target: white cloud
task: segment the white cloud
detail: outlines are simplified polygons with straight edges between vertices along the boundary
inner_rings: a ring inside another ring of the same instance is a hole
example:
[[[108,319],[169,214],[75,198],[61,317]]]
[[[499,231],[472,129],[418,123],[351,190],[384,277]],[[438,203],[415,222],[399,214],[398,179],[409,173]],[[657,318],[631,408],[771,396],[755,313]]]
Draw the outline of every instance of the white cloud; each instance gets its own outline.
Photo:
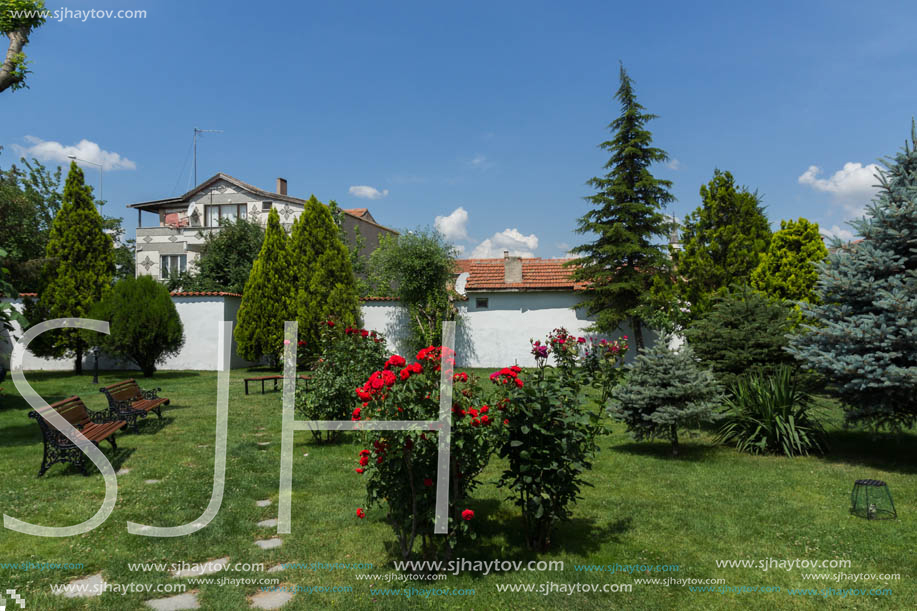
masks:
[[[494,166],[494,163],[488,160],[486,156],[482,154],[477,154],[468,162],[471,167],[479,169],[484,170],[488,169]]]
[[[467,231],[467,225],[469,216],[466,210],[460,206],[447,216],[436,216],[434,222],[434,226],[448,241],[465,240],[469,239]]]
[[[666,164],[666,165],[669,169],[674,170],[676,171],[681,169],[681,162],[677,159],[674,158],[669,160]]]
[[[371,186],[359,185],[349,187],[349,193],[356,197],[374,200],[380,199],[388,195],[389,193],[388,189],[379,190]]]
[[[875,164],[864,165],[857,162],[846,162],[843,167],[828,178],[819,178],[820,168],[812,164],[798,179],[798,183],[810,186],[817,191],[825,192],[831,194],[835,202],[843,207],[848,214],[855,216],[861,216],[866,205],[876,194],[878,179],[874,176],[880,172],[879,166]]]
[[[821,227],[820,230],[821,235],[828,237],[836,237],[846,242],[852,241],[854,238],[853,232],[848,229],[844,229],[835,224],[830,228]]]
[[[515,228],[508,228],[503,231],[495,234],[490,238],[483,240],[472,252],[472,258],[498,258],[503,256],[503,251],[508,250],[512,256],[534,257],[534,251],[538,248],[539,238],[534,234],[525,236]]]
[[[66,164],[70,164],[69,156],[74,156],[80,159],[102,165],[103,169],[107,171],[124,169],[129,170],[137,169],[135,163],[117,153],[103,150],[97,143],[84,139],[80,140],[76,145],[68,146],[55,141],[46,141],[28,134],[24,139],[30,145],[25,147],[14,145],[14,147],[21,156],[28,157],[33,157],[41,161],[52,161]]]

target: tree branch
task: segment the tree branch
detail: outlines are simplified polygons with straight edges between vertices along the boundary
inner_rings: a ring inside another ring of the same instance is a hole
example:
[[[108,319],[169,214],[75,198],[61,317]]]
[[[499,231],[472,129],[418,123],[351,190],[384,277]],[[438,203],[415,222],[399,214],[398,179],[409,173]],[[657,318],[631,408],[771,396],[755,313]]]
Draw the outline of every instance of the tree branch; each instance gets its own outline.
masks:
[[[22,50],[28,42],[28,33],[30,28],[23,27],[8,33],[10,43],[3,63],[0,67],[0,92],[10,87],[16,88],[25,80],[25,74],[24,67],[21,65],[23,61]]]

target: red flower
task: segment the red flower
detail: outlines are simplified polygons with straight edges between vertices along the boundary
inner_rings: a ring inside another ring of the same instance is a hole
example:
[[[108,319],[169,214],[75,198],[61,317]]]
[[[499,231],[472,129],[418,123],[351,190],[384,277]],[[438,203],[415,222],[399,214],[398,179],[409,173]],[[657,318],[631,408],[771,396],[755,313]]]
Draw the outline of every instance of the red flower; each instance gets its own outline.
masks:
[[[392,367],[403,367],[406,362],[404,358],[399,355],[395,354],[390,357],[386,362],[383,369],[389,369]]]
[[[515,381],[517,387],[521,388],[525,385],[524,384],[522,380],[517,378]]]
[[[368,449],[364,449],[360,451],[359,456],[368,456],[370,455],[370,451]]]
[[[297,344],[300,347],[305,346],[306,344],[305,340],[299,340]]]
[[[522,370],[519,366],[513,365],[515,366],[510,367],[511,370],[518,374],[519,372],[520,374]]]
[[[454,381],[461,382],[466,382],[468,381],[468,377],[467,373],[463,372],[454,375]]]
[[[372,397],[371,393],[366,390],[364,386],[356,389],[356,393],[361,400],[366,401],[370,400]]]
[[[364,467],[368,464],[369,460],[368,456],[361,456],[359,460],[359,464]]]
[[[365,518],[365,511],[361,508],[357,508],[356,513],[357,517],[361,519]]]
[[[476,418],[473,418],[471,423],[473,427],[476,427],[480,425],[480,420]]]
[[[480,413],[483,414],[488,412],[490,408],[486,404],[482,406],[480,410]]]
[[[467,509],[462,511],[462,517],[465,521],[469,521],[474,517],[474,513],[473,510]]]
[[[360,333],[361,337],[367,337],[369,334],[368,330],[362,329],[361,328]]]
[[[333,321],[329,320],[325,322],[328,326],[329,327],[333,328],[335,325],[335,323]]]
[[[585,338],[581,337],[578,337],[577,340],[578,343],[582,343],[581,344],[586,342]]]
[[[377,464],[381,464],[383,461],[384,457],[383,455],[379,455],[377,458]]]
[[[364,469],[362,468],[356,468],[355,471],[359,474],[360,474],[364,473]]]
[[[394,373],[389,370],[383,370],[381,373],[382,380],[385,386],[391,387],[395,382],[397,378]]]
[[[400,379],[404,381],[408,380],[411,374],[411,370],[407,368],[403,368],[405,369],[402,369],[399,375]]]
[[[422,373],[423,369],[422,365],[418,362],[414,362],[408,367],[411,371],[413,373],[417,374]]]
[[[504,419],[503,422],[504,425],[508,425],[509,424],[509,420],[508,419]]]
[[[430,478],[425,478],[423,482],[424,486],[429,487],[433,485],[433,480]]]
[[[471,417],[476,417],[479,415],[479,411],[478,410],[474,408],[471,408],[467,411],[473,416]]]
[[[489,424],[489,417],[486,415],[482,415],[480,418],[482,424],[487,425]]]
[[[356,421],[360,420],[361,416],[361,409],[362,408],[358,407],[353,410],[352,415],[352,421]]]

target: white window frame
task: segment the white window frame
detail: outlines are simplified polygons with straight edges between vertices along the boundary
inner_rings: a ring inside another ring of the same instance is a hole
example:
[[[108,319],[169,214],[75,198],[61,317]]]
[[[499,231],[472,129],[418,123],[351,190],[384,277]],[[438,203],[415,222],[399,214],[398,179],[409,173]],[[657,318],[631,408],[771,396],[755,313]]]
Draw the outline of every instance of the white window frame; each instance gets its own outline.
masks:
[[[168,280],[174,265],[178,265],[178,272],[183,274],[187,269],[187,254],[182,254],[180,255],[160,255],[160,278],[164,280]]]

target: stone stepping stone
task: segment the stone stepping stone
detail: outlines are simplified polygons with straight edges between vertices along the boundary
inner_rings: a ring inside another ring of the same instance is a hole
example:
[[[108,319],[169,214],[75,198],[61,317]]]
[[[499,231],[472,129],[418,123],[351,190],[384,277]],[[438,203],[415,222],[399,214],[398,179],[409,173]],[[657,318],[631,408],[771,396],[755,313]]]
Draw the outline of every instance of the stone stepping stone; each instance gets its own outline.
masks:
[[[72,581],[68,584],[72,587],[63,595],[68,598],[77,598],[98,597],[103,593],[106,583],[100,573]]]
[[[143,482],[146,484],[156,484],[161,482],[161,480],[157,479],[148,479]]]
[[[261,507],[266,507],[270,505],[271,505],[272,501],[269,499],[265,499],[267,500],[262,500],[256,501],[256,506]]]
[[[128,468],[121,468],[120,470],[116,472],[116,475],[121,476],[128,474],[131,470]]]
[[[145,605],[158,611],[176,611],[188,609],[199,609],[200,605],[197,599],[197,592],[193,591],[170,597],[145,601]]]
[[[256,540],[255,545],[264,550],[274,549],[280,547],[282,544],[282,539],[278,538],[271,538],[273,539],[261,540]]]
[[[228,565],[230,557],[224,557],[200,563],[188,563],[193,566],[185,569],[173,571],[172,576],[177,578],[184,577],[195,577],[212,574],[224,570]]]
[[[252,608],[263,609],[277,609],[283,606],[293,598],[293,593],[291,592],[276,590],[278,591],[263,591],[258,593],[251,597],[250,604]]]
[[[267,528],[271,528],[276,527],[278,523],[278,519],[267,519],[257,523],[257,527]]]
[[[284,566],[283,564],[279,564],[272,567],[265,572],[270,573],[276,573],[285,570]]]
[[[258,445],[261,446],[266,446],[270,445],[270,442],[258,442]]]

